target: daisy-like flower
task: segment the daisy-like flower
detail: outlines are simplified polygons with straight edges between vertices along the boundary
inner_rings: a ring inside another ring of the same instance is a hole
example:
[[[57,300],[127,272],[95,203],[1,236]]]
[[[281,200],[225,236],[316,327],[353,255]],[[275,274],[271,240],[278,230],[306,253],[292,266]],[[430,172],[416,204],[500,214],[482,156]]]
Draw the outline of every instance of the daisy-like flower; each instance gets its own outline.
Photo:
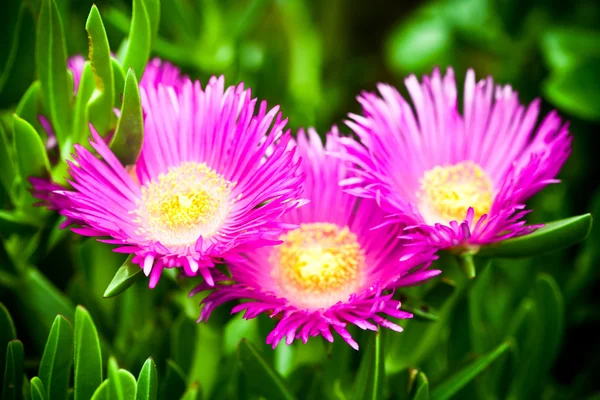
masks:
[[[492,77],[476,83],[474,71],[468,71],[465,83],[462,113],[458,110],[456,85],[452,68],[443,77],[438,69],[420,83],[414,75],[407,78],[405,83],[412,100],[412,107],[395,88],[383,83],[378,86],[381,96],[371,93],[363,93],[357,98],[363,108],[363,115],[350,114],[348,124],[363,144],[349,138],[338,139],[344,148],[337,156],[352,163],[357,177],[341,182],[348,192],[361,197],[375,199],[390,216],[388,222],[401,221],[409,226],[403,236],[417,245],[451,249],[456,252],[475,251],[482,245],[529,233],[535,226],[525,226],[525,201],[548,184],[558,182],[555,178],[570,152],[571,139],[568,128],[554,111],[537,124],[540,104],[538,99],[526,107],[520,104],[517,94],[510,86],[495,86]]]
[[[384,214],[374,201],[359,199],[342,191],[337,182],[348,175],[343,161],[326,155],[326,151],[339,150],[333,139],[337,134],[335,128],[329,136],[325,149],[315,130],[309,130],[308,139],[302,130],[298,136],[297,150],[303,161],[302,168],[306,175],[304,190],[309,203],[282,216],[282,221],[298,227],[280,235],[281,245],[249,251],[245,259],[229,264],[232,284],[227,277],[221,276],[215,290],[204,299],[200,320],[207,320],[215,307],[232,300],[247,300],[233,307],[232,313],[245,311],[244,318],[251,319],[264,312],[280,320],[266,340],[274,349],[283,338],[288,345],[295,339],[301,339],[305,344],[310,336],[322,336],[329,341],[333,340],[332,329],[354,348],[359,348],[347,329],[349,323],[364,329],[375,330],[380,326],[401,332],[401,327],[386,318],[411,318],[411,314],[400,309],[400,302],[392,298],[394,288],[419,283],[441,272],[427,269],[432,255],[407,255],[399,235],[401,231],[397,226],[388,226],[373,232],[372,225],[383,221]],[[204,284],[196,288],[189,296],[209,288]]]
[[[303,176],[298,172],[299,161],[295,159],[293,146],[288,147],[290,134],[282,131],[287,121],[282,119],[277,107],[268,110],[266,103],[251,98],[251,91],[242,85],[225,88],[223,78],[212,77],[205,89],[186,78],[180,87],[157,85],[141,86],[140,91],[145,112],[143,145],[139,159],[135,166],[127,168],[121,164],[102,138],[92,130],[91,146],[96,154],[80,145],[75,146],[74,162],[69,162],[72,189],[54,192],[65,198],[59,203],[60,213],[78,224],[72,231],[85,236],[111,237],[102,241],[120,246],[115,251],[134,254],[133,262],[139,264],[150,278],[150,287],[155,287],[164,268],[182,267],[187,275],[201,274],[209,285],[214,284],[210,271],[215,262],[239,258],[238,253],[273,243],[285,227],[276,219],[298,205]]]
[[[171,86],[177,91],[182,87],[186,77],[181,75],[179,68],[168,62],[155,57],[147,63],[142,79],[140,82],[140,87],[150,88],[158,85]],[[62,193],[65,187],[51,180],[34,177],[29,179],[33,188],[32,194],[41,201],[37,205],[42,205],[51,210],[58,211],[67,208],[68,204],[68,199]],[[78,90],[86,60],[82,55],[76,55],[69,58],[67,62],[67,67],[73,76],[74,88],[74,96],[77,95]],[[38,118],[41,125],[47,133],[46,150],[53,150],[57,145],[57,140],[51,123],[44,115],[39,115]],[[72,224],[76,224],[80,221],[72,218],[67,218],[60,228],[64,228]],[[144,113],[146,112],[144,103],[143,108]]]

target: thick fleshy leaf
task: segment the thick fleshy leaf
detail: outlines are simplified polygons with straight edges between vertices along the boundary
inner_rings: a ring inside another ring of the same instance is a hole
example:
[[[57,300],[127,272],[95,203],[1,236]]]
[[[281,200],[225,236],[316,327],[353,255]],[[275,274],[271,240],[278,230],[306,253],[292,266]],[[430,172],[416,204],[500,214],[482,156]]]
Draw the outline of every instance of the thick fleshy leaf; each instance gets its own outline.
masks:
[[[95,77],[96,86],[96,90],[89,104],[89,109],[90,121],[98,132],[102,135],[106,134],[111,130],[116,119],[113,109],[114,99],[114,82],[109,44],[103,22],[97,7],[93,4],[86,23],[86,29],[88,33],[89,43],[89,56]]]
[[[5,360],[6,352],[8,345],[9,341],[16,339],[16,332],[15,328],[14,323],[9,313],[4,304],[0,303],[0,382],[1,384],[4,374]]]
[[[523,236],[484,246],[479,250],[478,255],[485,257],[525,257],[557,250],[571,246],[584,240],[588,235],[590,231],[592,223],[592,217],[590,213],[582,215],[548,223],[543,227],[528,235]]]
[[[438,385],[431,391],[431,399],[436,400],[442,400],[449,399],[461,389],[470,382],[486,368],[503,354],[510,349],[510,343],[505,342],[490,352],[484,355],[472,362]]]
[[[43,178],[49,177],[50,171],[50,164],[46,152],[45,147],[35,129],[26,121],[13,113],[13,122],[14,142],[19,170],[19,174],[24,181],[29,177],[33,176]],[[30,205],[36,201],[27,191],[21,191],[27,200],[27,204]],[[30,184],[27,182],[24,187],[29,188]]]
[[[90,133],[89,124],[89,115],[88,102],[95,90],[96,84],[92,64],[86,60],[82,73],[75,101],[73,121],[73,138],[79,143],[85,146],[90,146],[87,139]]]
[[[150,24],[150,27],[152,35],[152,41],[156,38],[159,28],[161,7],[160,0],[143,0]]]
[[[370,337],[370,343],[365,354],[363,356],[357,375],[354,396],[355,399],[379,399],[383,397],[383,393],[385,377],[384,359],[383,352],[383,342],[380,332]]]
[[[111,63],[113,72],[114,86],[114,102],[113,106],[118,108],[121,107],[122,97],[124,89],[125,83],[125,74],[118,60],[111,58]]]
[[[30,384],[30,388],[32,397],[32,400],[46,400],[47,398],[46,392],[42,382],[39,377],[33,377],[31,380]]]
[[[74,363],[74,400],[90,399],[96,389],[102,382],[102,356],[99,338],[96,328],[92,319],[87,310],[81,306],[77,306],[75,313],[75,337],[74,350],[75,354]]]
[[[137,382],[136,400],[154,400],[157,398],[158,388],[158,376],[155,362],[152,358],[148,358],[144,364],[140,372]]]
[[[248,385],[255,392],[270,399],[294,399],[293,395],[289,392],[286,385],[281,377],[266,361],[254,346],[246,340],[241,340],[238,351],[243,371],[248,379]]]
[[[107,400],[111,399],[109,393],[109,380],[107,379],[97,388],[92,397],[91,400]]]
[[[185,375],[181,369],[176,363],[171,360],[167,360],[167,372],[164,381],[160,385],[160,391],[161,395],[160,398],[178,398],[183,395],[186,389]]]
[[[116,361],[114,358],[110,358],[108,364],[109,394],[111,399],[120,400],[130,400],[136,398],[136,381],[134,376],[130,372],[123,369],[119,369]]]
[[[180,400],[197,400],[201,398],[201,394],[198,383],[194,381],[186,391]]]
[[[600,55],[593,57],[588,57],[578,64],[567,70],[561,71],[556,71],[544,82],[543,91],[548,100],[560,109],[572,114],[583,119],[594,121],[600,121],[600,111],[596,105],[600,102]]]
[[[56,323],[56,315],[60,314],[64,316],[69,320],[74,320],[74,315],[75,307],[67,297],[59,290],[42,274],[37,270],[33,268],[27,268],[24,279],[24,293],[20,293],[24,302],[35,312],[38,319],[38,324],[49,328]]]
[[[70,152],[70,133],[72,105],[73,83],[67,69],[67,55],[62,23],[60,14],[54,0],[42,0],[42,5],[38,21],[36,40],[36,61],[37,69],[42,88],[43,100],[46,109],[50,114],[53,126],[62,155],[67,156]]]
[[[6,350],[5,366],[4,373],[1,398],[7,400],[13,400],[20,399],[22,395],[22,387],[24,368],[24,351],[23,344],[18,340],[13,340],[8,343]]]
[[[132,256],[129,256],[123,265],[118,270],[104,293],[103,297],[108,298],[116,296],[120,294],[133,285],[143,274],[141,274],[142,270],[138,265],[132,263]]]
[[[121,113],[114,136],[110,144],[111,148],[115,154],[124,165],[132,165],[136,163],[141,150],[143,139],[143,117],[140,97],[136,75],[131,68],[129,69],[125,80],[125,86]]]
[[[69,382],[71,366],[73,361],[73,329],[70,322],[62,316],[58,315],[53,323],[40,364],[39,371],[39,376],[44,385],[48,398],[59,400],[66,400],[68,396]]]
[[[412,400],[429,400],[430,395],[429,394],[429,382],[427,376],[421,371],[419,371],[414,378],[413,387],[412,394],[413,392]]]
[[[133,0],[132,23],[131,21],[129,36],[127,42],[127,49],[122,64],[125,71],[132,67],[135,72],[136,76],[142,77],[145,67],[150,55],[152,32],[151,22],[143,0]],[[152,10],[153,18],[156,18],[156,12],[154,4]]]
[[[9,194],[12,201],[15,202],[15,198],[14,189],[15,181],[19,175],[15,159],[14,149],[3,127],[0,124],[0,184],[4,187],[5,191]]]

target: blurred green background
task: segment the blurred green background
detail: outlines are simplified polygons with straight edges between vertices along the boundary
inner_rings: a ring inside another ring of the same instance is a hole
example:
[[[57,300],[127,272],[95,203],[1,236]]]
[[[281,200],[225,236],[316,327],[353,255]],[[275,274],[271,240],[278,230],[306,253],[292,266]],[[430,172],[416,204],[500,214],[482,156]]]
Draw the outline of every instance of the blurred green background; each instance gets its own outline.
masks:
[[[434,66],[453,66],[460,86],[467,68],[474,68],[479,79],[491,74],[498,83],[511,83],[524,103],[541,96],[545,113],[555,108],[570,122],[574,141],[572,156],[561,173],[562,183],[549,187],[531,201],[531,222],[549,221],[587,212],[600,216],[600,165],[597,161],[600,104],[600,2],[592,0],[557,1],[513,0],[364,1],[348,0],[162,0],[159,34],[152,46],[152,55],[172,61],[190,76],[205,82],[211,74],[224,74],[229,85],[243,80],[256,96],[282,108],[292,129],[314,125],[323,134],[333,123],[342,126],[346,113],[360,111],[354,97],[362,90],[374,90],[376,82],[385,81],[401,87],[407,74],[429,74]],[[356,353],[338,339],[332,347],[319,337],[305,345],[281,346],[274,352],[264,345],[265,335],[275,322],[263,317],[247,323],[221,309],[208,324],[196,325],[199,298],[187,299],[187,291],[197,282],[165,278],[155,290],[149,291],[143,279],[118,297],[103,300],[102,295],[124,258],[105,245],[57,229],[59,217],[47,212],[42,228],[33,232],[15,227],[8,216],[12,206],[4,188],[0,193],[0,298],[14,319],[18,336],[25,346],[25,374],[35,376],[53,319],[58,312],[73,321],[75,304],[85,305],[99,332],[104,360],[110,355],[136,375],[149,355],[157,362],[162,394],[175,399],[198,382],[203,398],[250,398],[263,394],[243,353],[236,349],[242,336],[255,345],[298,398],[351,398],[356,395],[354,381],[372,369],[373,335],[357,332],[361,351]],[[425,377],[435,389],[458,369],[512,337],[512,350],[457,392],[454,398],[509,399],[600,399],[600,342],[594,333],[600,319],[599,289],[600,228],[595,227],[586,242],[568,250],[524,260],[494,260],[490,266],[482,267],[475,282],[466,283],[453,264],[442,279],[398,295],[418,309],[424,300],[431,315],[405,323],[405,333],[382,333],[386,398],[422,398],[415,392]],[[35,78],[35,24],[41,0],[4,0],[0,17],[0,127],[10,139],[14,108]],[[84,27],[92,2],[56,0],[63,22],[69,55],[87,54],[87,35]],[[115,53],[130,29],[131,1],[97,1],[112,49]]]

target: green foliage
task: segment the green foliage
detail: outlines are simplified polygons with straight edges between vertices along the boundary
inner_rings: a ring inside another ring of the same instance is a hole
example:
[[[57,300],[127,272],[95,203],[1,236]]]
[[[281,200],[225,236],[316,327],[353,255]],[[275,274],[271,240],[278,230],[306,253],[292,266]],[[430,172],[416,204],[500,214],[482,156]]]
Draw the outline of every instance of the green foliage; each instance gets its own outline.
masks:
[[[600,230],[592,225],[592,215],[600,212],[599,168],[594,151],[598,147],[597,124],[600,119],[600,10],[592,0],[577,0],[550,5],[540,2],[509,0],[434,0],[425,3],[285,0],[119,1],[88,3],[59,0],[9,1],[0,18],[5,45],[0,50],[0,377],[1,399],[328,399],[553,399],[597,399],[598,342],[576,332],[591,331],[598,318],[596,293]],[[277,321],[265,315],[252,320],[217,309],[208,324],[197,324],[200,296],[189,299],[186,294],[199,281],[178,279],[174,269],[167,269],[157,289],[149,290],[142,270],[123,254],[112,253],[110,246],[57,229],[65,219],[35,206],[28,177],[44,177],[66,185],[75,143],[93,150],[89,143],[91,123],[125,165],[136,164],[144,134],[139,84],[148,60],[156,55],[174,63],[192,78],[205,83],[212,74],[224,74],[228,85],[242,81],[271,106],[279,103],[292,129],[314,125],[322,133],[343,120],[346,112],[357,112],[356,94],[384,80],[400,88],[406,75],[428,73],[435,67],[453,66],[459,84],[467,68],[474,68],[479,79],[491,74],[499,82],[512,84],[525,103],[542,94],[544,110],[554,106],[571,124],[574,141],[573,153],[560,177],[564,183],[546,189],[531,201],[530,224],[546,223],[532,234],[460,254],[441,254],[435,265],[444,274],[423,286],[399,289],[393,294],[415,318],[397,321],[405,332],[349,330],[361,348],[356,352],[336,334],[334,343],[311,337],[308,343],[280,344],[274,351],[264,340]],[[81,54],[87,59],[78,83],[67,67],[68,56]]]

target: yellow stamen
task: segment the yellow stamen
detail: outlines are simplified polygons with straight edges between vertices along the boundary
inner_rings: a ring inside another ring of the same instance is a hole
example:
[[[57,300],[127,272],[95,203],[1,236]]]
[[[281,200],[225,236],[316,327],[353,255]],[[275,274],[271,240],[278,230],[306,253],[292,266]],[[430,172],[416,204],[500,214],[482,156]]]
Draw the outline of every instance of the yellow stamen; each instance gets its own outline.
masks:
[[[142,196],[139,207],[134,213],[139,216],[137,220],[143,227],[139,232],[167,246],[193,245],[200,235],[206,238],[215,234],[224,220],[231,207],[229,196],[232,184],[215,171],[203,163],[186,162],[176,167],[171,167],[166,174],[161,174],[154,180],[142,187]]]
[[[454,220],[461,221],[465,219],[467,212],[470,207],[474,208],[475,220],[490,211],[494,198],[492,181],[479,165],[471,161],[464,161],[453,165],[442,167],[438,166],[425,172],[421,180],[421,190],[418,195],[419,199],[419,209],[427,223],[447,223]]]
[[[305,224],[281,237],[283,243],[274,249],[271,255],[271,264],[275,266],[273,273],[274,277],[279,281],[283,289],[305,305],[326,307],[340,300],[347,300],[347,296],[356,290],[360,286],[361,276],[361,270],[365,262],[364,252],[360,247],[356,235],[350,231],[348,227],[342,228],[330,223],[311,223]]]

